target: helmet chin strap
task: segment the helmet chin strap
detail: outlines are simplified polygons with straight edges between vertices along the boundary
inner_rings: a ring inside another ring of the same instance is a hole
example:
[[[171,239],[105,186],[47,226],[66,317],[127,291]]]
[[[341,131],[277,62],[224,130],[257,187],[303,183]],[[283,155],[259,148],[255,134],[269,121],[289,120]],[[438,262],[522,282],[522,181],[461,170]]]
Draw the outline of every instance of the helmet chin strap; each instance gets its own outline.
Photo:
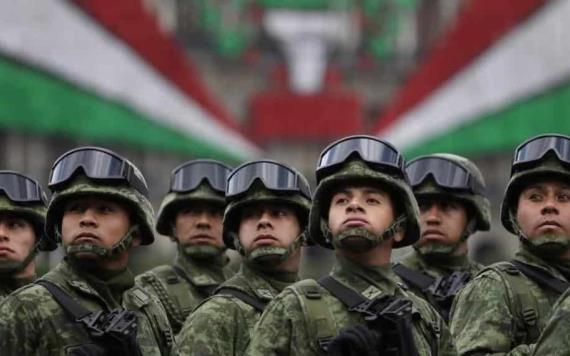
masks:
[[[274,266],[284,261],[288,260],[290,256],[299,251],[299,250],[306,238],[306,232],[304,231],[296,237],[292,244],[286,248],[280,247],[266,246],[260,247],[246,253],[238,239],[236,246],[240,245],[238,250],[245,258],[247,262],[260,266]]]
[[[190,258],[202,259],[206,259],[213,258],[218,256],[225,251],[225,248],[220,247],[207,244],[208,245],[183,245],[179,242],[177,248],[179,253],[184,256]]]
[[[356,252],[364,252],[391,238],[400,231],[407,220],[406,216],[403,214],[392,222],[390,226],[384,230],[381,234],[375,234],[364,228],[360,227],[350,228],[343,231],[335,236],[333,236],[328,225],[323,219],[321,222],[321,227],[327,241],[333,245],[335,249],[344,249]]]
[[[40,242],[38,240],[30,252],[23,261],[10,261],[0,262],[0,276],[4,276],[9,277],[14,275],[24,270],[33,260],[36,256],[39,251]]]
[[[476,231],[477,221],[475,218],[471,218],[467,224],[460,237],[456,243],[450,244],[446,244],[438,242],[434,242],[428,243],[422,246],[414,245],[414,248],[420,255],[428,257],[445,257],[450,255],[456,251],[458,247],[464,243],[467,239],[470,236]]]
[[[89,243],[82,243],[64,246],[66,255],[72,258],[76,258],[78,254],[86,253],[94,255],[99,259],[109,259],[117,256],[127,250],[131,247],[134,235],[139,229],[138,225],[133,225],[121,239],[116,244],[109,248],[104,247]],[[56,228],[56,235],[59,240],[61,240],[61,234],[58,228]]]
[[[562,235],[546,235],[538,236],[530,240],[522,231],[515,217],[511,211],[509,218],[515,232],[521,242],[526,249],[538,256],[548,258],[555,258],[570,250],[570,241],[569,237]]]

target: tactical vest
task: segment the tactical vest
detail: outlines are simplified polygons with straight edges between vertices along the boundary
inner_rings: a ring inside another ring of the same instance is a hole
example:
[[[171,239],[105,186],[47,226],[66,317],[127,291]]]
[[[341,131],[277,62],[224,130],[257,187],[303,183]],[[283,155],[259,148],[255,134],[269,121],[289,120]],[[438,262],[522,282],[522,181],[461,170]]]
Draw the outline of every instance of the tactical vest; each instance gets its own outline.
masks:
[[[560,295],[570,286],[568,282],[560,280],[549,274],[541,269],[519,261],[514,260],[510,262],[501,262],[485,268],[481,273],[487,270],[492,270],[500,276],[506,288],[508,297],[510,301],[509,305],[515,306],[511,311],[514,316],[516,321],[515,342],[517,345],[522,344],[530,344],[535,343],[540,334],[539,315],[549,315],[551,310],[551,305],[532,296],[529,289],[535,284],[542,288]]]
[[[318,354],[325,354],[329,343],[333,338],[339,334],[341,326],[337,325],[332,315],[328,306],[322,299],[324,293],[328,292],[347,306],[347,309],[351,312],[359,312],[358,304],[365,304],[371,300],[343,285],[330,276],[326,276],[318,281],[311,279],[303,280],[295,284],[295,288],[291,289],[296,296],[300,304],[309,335],[310,345],[311,349]],[[438,342],[441,331],[438,324],[425,322],[427,329],[421,331],[426,332],[431,336],[430,343],[432,346],[432,354],[436,355],[438,352]]]
[[[188,292],[188,284],[198,292],[202,300],[206,298],[212,294],[217,285],[211,285],[197,286],[186,276],[184,272],[175,266],[168,266],[159,266],[147,272],[140,276],[141,281],[152,289],[158,297],[163,305],[166,311],[173,330],[179,331],[187,317],[199,303]]]
[[[134,339],[130,349],[133,356],[141,354],[136,341],[136,333],[138,322],[133,311],[122,308],[107,312],[103,310],[92,312],[80,304],[72,297],[60,287],[56,284],[47,280],[39,280],[33,283],[43,286],[79,327],[84,327],[92,339],[93,344],[77,345],[69,345],[73,350],[67,350],[74,355],[89,351],[99,355],[97,352],[101,352],[101,346],[109,346],[101,343],[103,339],[97,339],[103,337],[107,332],[110,335],[127,335],[134,332]],[[128,303],[133,305],[137,311],[141,311],[160,333],[160,335],[156,335],[162,352],[169,350],[174,346],[174,336],[168,324],[156,316],[149,308],[153,299],[140,288],[134,287],[126,293],[125,298],[128,298]],[[81,351],[82,346],[85,350]]]

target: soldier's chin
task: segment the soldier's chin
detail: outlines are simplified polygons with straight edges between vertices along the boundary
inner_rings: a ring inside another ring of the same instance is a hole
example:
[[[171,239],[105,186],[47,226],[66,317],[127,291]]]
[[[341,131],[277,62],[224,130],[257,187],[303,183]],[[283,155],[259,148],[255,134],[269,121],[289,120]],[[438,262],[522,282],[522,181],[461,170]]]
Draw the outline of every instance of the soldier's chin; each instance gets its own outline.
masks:
[[[359,253],[368,251],[374,246],[374,242],[369,239],[365,237],[359,236],[349,236],[342,239],[338,242],[340,248],[346,250],[353,252]]]

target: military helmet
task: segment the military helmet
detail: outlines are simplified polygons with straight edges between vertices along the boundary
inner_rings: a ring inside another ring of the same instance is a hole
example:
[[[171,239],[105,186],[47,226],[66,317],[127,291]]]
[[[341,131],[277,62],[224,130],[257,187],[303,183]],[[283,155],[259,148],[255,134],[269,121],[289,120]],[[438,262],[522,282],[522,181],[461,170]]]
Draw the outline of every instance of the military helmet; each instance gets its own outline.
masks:
[[[513,234],[517,234],[518,229],[514,225],[513,217],[517,207],[519,195],[526,185],[530,182],[538,178],[546,176],[553,177],[558,177],[567,182],[570,178],[570,137],[558,134],[543,134],[531,138],[522,143],[516,148],[511,168],[511,176],[504,194],[503,200],[501,206],[501,221],[504,227]]]
[[[131,217],[138,226],[142,245],[151,244],[154,240],[153,228],[154,224],[154,212],[148,197],[148,188],[145,180],[139,169],[129,161],[111,150],[98,147],[88,146],[74,149],[65,153],[56,160],[50,172],[49,187],[53,194],[47,210],[46,223],[46,233],[51,242],[57,243],[61,221],[66,203],[73,198],[95,195],[109,198],[125,204],[131,213]]]
[[[240,220],[240,210],[250,205],[265,202],[283,204],[290,206],[297,212],[302,232],[306,227],[306,221],[311,205],[311,193],[309,184],[305,177],[296,170],[284,164],[270,160],[258,160],[245,163],[234,169],[229,176],[226,194],[227,204],[223,220],[223,237],[225,245],[229,248],[239,250],[239,242],[238,235]]]
[[[475,220],[474,231],[489,231],[491,219],[490,203],[486,195],[486,188],[484,178],[477,166],[465,157],[451,154],[441,153],[418,157],[406,164],[406,171],[413,189],[414,194],[417,199],[438,196],[450,196],[466,204],[469,210],[473,212]]]
[[[218,206],[223,209],[226,205],[225,200],[225,194],[227,178],[231,171],[230,167],[220,162],[213,160],[200,159],[186,162],[180,165],[173,170],[171,176],[169,193],[164,198],[159,208],[157,220],[156,229],[160,234],[167,235],[174,238],[172,228],[177,210],[184,204],[195,202],[204,202]]]
[[[379,184],[389,190],[396,212],[405,218],[404,224],[405,234],[402,240],[393,244],[395,248],[411,245],[419,239],[419,209],[408,182],[405,170],[405,159],[394,146],[373,136],[356,135],[343,138],[331,144],[324,149],[320,156],[316,172],[318,186],[313,197],[313,204],[309,218],[309,231],[311,239],[322,246],[329,248],[333,248],[331,239],[327,232],[327,216],[334,189],[343,184],[353,184],[358,182]]]
[[[36,236],[36,242],[37,248],[41,251],[52,251],[58,246],[47,239],[44,231],[47,200],[46,195],[42,188],[37,181],[31,178],[14,171],[2,170],[0,173],[0,212],[7,212],[20,215],[28,219],[33,226]]]

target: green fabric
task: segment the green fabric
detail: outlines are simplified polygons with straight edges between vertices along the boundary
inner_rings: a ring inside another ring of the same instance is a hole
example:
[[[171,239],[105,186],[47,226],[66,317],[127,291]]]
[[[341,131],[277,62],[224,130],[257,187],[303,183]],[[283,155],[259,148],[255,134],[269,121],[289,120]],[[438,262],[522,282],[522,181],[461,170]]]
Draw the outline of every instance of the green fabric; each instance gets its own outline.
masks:
[[[32,277],[22,278],[0,277],[0,302],[11,293],[17,289],[31,283],[37,278],[34,274]]]
[[[330,274],[341,283],[368,298],[372,298],[382,295],[397,295],[408,298],[413,302],[413,312],[416,316],[413,323],[413,332],[415,344],[419,355],[455,355],[456,353],[447,327],[439,315],[426,302],[401,288],[397,283],[397,279],[388,266],[369,268],[363,267],[347,259],[339,258]],[[313,337],[310,331],[312,323],[303,303],[304,298],[298,297],[303,293],[302,289],[306,287],[307,281],[302,281],[287,288],[268,305],[257,325],[248,349],[248,355],[256,356],[279,355],[325,355],[324,351],[318,345],[317,336]],[[363,322],[362,316],[355,312],[349,312],[343,303],[320,286],[320,302],[327,306],[337,331],[344,327],[354,326]],[[319,315],[326,316],[326,312]],[[311,309],[316,309],[314,304]]]
[[[206,300],[189,316],[177,338],[178,344],[181,354],[187,355],[206,356],[230,355],[239,356],[244,355],[255,325],[261,314],[255,308],[235,297],[225,294],[223,291]],[[289,275],[261,274],[259,270],[251,268],[247,264],[243,264],[239,272],[220,286],[237,289],[259,299],[266,301],[272,300],[288,283],[280,278],[289,279]]]
[[[136,277],[136,284],[154,295],[159,299],[167,313],[169,321],[174,332],[178,333],[190,312],[206,298],[209,290],[214,288],[232,276],[234,272],[228,267],[229,258],[223,253],[212,258],[206,259],[195,259],[178,254],[173,265],[183,273],[183,277],[179,275],[172,266],[158,266]]]
[[[423,256],[416,251],[410,251],[399,263],[406,267],[434,278],[449,276],[452,272],[465,272],[469,274],[471,280],[484,266],[470,260],[466,255],[458,256],[445,256],[441,255],[436,258],[431,258],[427,256]],[[408,286],[412,292],[428,301],[444,318],[449,314],[449,308],[447,305],[439,305],[434,298],[415,286],[408,284]]]
[[[522,318],[523,312],[521,308],[532,307],[536,315],[539,333],[544,329],[552,308],[559,295],[553,291],[540,286],[522,274],[515,273],[517,283],[523,284],[517,287],[511,286],[513,279],[508,272],[504,272],[499,266],[505,263],[499,263],[486,268],[477,275],[457,296],[453,307],[450,328],[452,333],[455,337],[457,349],[461,355],[530,355],[536,340],[525,332],[525,322]],[[555,277],[564,280],[564,276],[551,265],[538,257],[521,248],[516,254],[515,259],[541,269]]]
[[[32,283],[20,289],[6,298],[0,305],[0,348],[3,354],[12,355],[64,356],[66,346],[83,344],[91,342],[86,329],[72,319],[47,290],[42,286]],[[136,313],[138,325],[137,340],[143,355],[168,355],[175,351],[170,349],[168,340],[172,338],[172,332],[168,324],[164,309],[156,299],[137,287],[127,289],[126,276],[123,271],[119,276],[111,277],[112,283],[117,288],[113,293],[123,289],[121,306]],[[100,294],[85,276],[85,274],[72,268],[65,260],[41,278],[54,283],[89,311],[110,310],[119,306],[114,299]]]
[[[0,128],[13,130],[30,134],[63,136],[75,140],[86,140],[103,145],[111,143],[156,151],[163,151],[224,160],[231,162],[238,162],[246,158],[240,152],[204,141],[198,137],[182,133],[181,130],[162,125],[152,118],[131,109],[119,102],[114,102],[49,75],[39,72],[0,57],[0,96],[4,102],[11,105],[0,105]]]
[[[570,352],[570,339],[568,336],[570,333],[570,289],[564,293],[553,307],[551,316],[548,321],[535,346],[532,355],[539,356],[568,356]]]
[[[504,151],[511,151],[528,137],[543,133],[553,133],[570,134],[570,120],[563,119],[570,116],[570,82],[563,84],[539,95],[513,104],[503,109],[471,120],[454,129],[441,131],[438,135],[428,138],[423,141],[415,141],[404,150],[406,157],[411,158],[416,156],[438,152],[448,152],[465,155],[480,155]]]

